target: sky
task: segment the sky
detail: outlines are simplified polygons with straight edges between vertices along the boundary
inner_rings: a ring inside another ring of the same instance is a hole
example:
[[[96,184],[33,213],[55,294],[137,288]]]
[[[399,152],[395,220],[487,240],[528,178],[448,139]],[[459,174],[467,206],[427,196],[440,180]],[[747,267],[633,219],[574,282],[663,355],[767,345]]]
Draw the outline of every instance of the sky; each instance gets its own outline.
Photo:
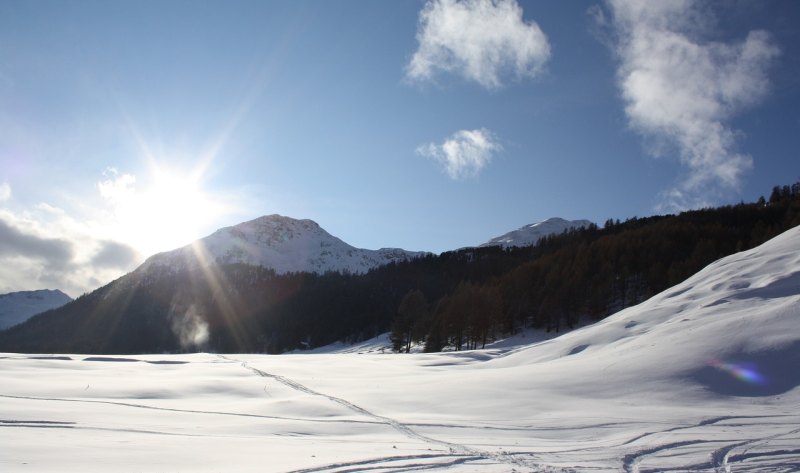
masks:
[[[797,182],[800,171],[800,3],[790,0],[676,1],[612,0],[558,2],[513,0],[293,1],[73,1],[1,0],[0,5],[0,293],[54,287],[76,296],[94,289],[135,268],[150,255],[180,247],[223,227],[269,214],[311,219],[345,242],[360,248],[394,247],[439,252],[479,244],[508,231],[554,216],[602,222],[754,200],[775,186]]]

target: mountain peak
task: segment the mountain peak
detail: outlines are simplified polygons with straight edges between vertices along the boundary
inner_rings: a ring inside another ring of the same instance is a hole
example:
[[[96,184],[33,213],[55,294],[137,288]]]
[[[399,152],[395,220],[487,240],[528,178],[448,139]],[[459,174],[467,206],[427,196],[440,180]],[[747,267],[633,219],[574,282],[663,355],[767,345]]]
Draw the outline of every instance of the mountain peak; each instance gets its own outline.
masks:
[[[585,220],[568,220],[558,217],[552,217],[543,221],[526,225],[518,229],[494,238],[485,243],[481,244],[480,247],[497,246],[501,246],[505,248],[512,247],[521,247],[534,245],[543,237],[555,234],[560,234],[567,230],[581,228],[591,226],[592,222]]]
[[[314,228],[321,228],[315,221],[308,219],[296,219],[278,214],[271,214],[258,217],[252,220],[243,222],[233,226],[234,228],[241,227],[257,226],[270,227],[287,227],[300,226]]]
[[[270,268],[280,274],[292,272],[307,272],[322,273],[330,271],[352,273],[364,273],[373,268],[393,262],[408,260],[425,254],[398,249],[369,250],[356,248],[331,235],[311,219],[296,219],[276,214],[272,214],[220,229],[208,236],[182,248],[154,256],[147,261],[149,266],[165,266],[177,269],[205,265],[209,263],[230,264],[239,263]]]
[[[544,220],[540,222],[528,225],[529,226],[535,226],[549,224],[558,224],[567,223],[571,222],[567,220],[559,217],[551,217],[549,218]]]

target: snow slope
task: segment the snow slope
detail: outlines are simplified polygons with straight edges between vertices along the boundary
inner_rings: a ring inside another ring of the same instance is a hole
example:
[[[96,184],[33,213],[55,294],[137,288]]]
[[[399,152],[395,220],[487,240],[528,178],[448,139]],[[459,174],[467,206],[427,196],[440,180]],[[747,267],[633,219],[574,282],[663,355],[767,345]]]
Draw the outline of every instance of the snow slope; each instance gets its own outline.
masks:
[[[541,222],[527,225],[515,230],[494,238],[478,246],[483,247],[491,246],[516,247],[533,246],[542,238],[549,235],[560,234],[569,229],[587,227],[593,223],[587,220],[573,220],[571,221],[559,218],[550,218]]]
[[[0,471],[125,471],[394,472],[423,470],[457,472],[553,472],[758,471],[787,472],[800,470],[800,251],[800,228],[796,228],[753,250],[722,259],[680,285],[605,320],[557,338],[527,346],[435,354],[191,355],[119,357],[0,355]]]
[[[9,293],[0,295],[0,330],[2,330],[21,323],[35,315],[64,305],[72,300],[68,295],[58,290],[46,290],[25,291]]]
[[[626,309],[596,324],[564,335],[544,346],[531,347],[496,363],[515,365],[556,361],[570,365],[571,372],[580,372],[582,377],[599,381],[606,376],[641,384],[646,382],[659,383],[668,378],[674,390],[679,385],[727,395],[746,396],[778,395],[800,384],[800,319],[800,228],[795,228],[754,249],[724,258],[710,265],[689,279],[637,306]],[[727,371],[754,382],[741,382],[734,376],[723,376]],[[604,366],[602,375],[598,378],[592,364]]]
[[[211,235],[179,249],[155,255],[145,262],[145,266],[165,266],[176,270],[206,265],[210,262],[227,263],[243,263],[271,268],[280,274],[292,272],[309,272],[322,273],[330,271],[357,273],[363,273],[373,268],[393,262],[408,260],[426,254],[422,252],[414,252],[393,248],[370,250],[356,248],[331,235],[312,220],[298,220],[278,215],[270,215],[218,230]]]

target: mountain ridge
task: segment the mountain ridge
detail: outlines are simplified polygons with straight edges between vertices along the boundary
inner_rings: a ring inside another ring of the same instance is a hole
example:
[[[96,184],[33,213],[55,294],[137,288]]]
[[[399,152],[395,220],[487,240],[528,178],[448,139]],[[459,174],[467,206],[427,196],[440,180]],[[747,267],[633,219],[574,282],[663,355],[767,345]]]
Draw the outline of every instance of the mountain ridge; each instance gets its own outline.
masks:
[[[556,235],[572,229],[586,228],[594,224],[593,222],[584,219],[576,220],[568,220],[557,217],[552,217],[543,221],[525,225],[517,229],[491,239],[489,241],[479,245],[478,247],[500,246],[504,248],[530,246],[534,245],[542,238],[552,235]]]
[[[37,314],[60,307],[73,300],[72,298],[58,289],[53,290],[49,289],[42,289],[40,290],[22,291],[0,294],[0,330],[2,330],[22,323]]]
[[[309,219],[296,219],[276,214],[271,214],[231,226],[221,228],[207,236],[180,248],[154,255],[146,260],[142,267],[169,267],[177,270],[198,268],[211,263],[224,264],[244,264],[272,269],[278,274],[305,272],[321,274],[328,272],[360,274],[389,263],[405,261],[429,254],[421,251],[410,251],[399,248],[384,248],[373,250],[357,248],[330,234],[314,221]]]

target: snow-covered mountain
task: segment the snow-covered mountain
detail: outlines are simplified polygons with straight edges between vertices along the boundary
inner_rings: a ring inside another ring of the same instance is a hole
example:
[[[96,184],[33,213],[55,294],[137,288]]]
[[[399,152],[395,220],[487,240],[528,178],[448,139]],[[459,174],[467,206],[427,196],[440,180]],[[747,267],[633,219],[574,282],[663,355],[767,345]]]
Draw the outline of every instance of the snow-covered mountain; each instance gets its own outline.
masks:
[[[541,222],[527,225],[497,237],[493,238],[487,242],[478,246],[483,247],[493,246],[514,247],[521,247],[534,245],[542,238],[549,235],[559,234],[569,229],[587,227],[593,223],[587,220],[567,220],[560,218],[550,218]]]
[[[278,273],[303,272],[325,273],[330,271],[360,274],[389,263],[408,260],[427,254],[423,252],[413,252],[395,248],[385,248],[374,250],[356,248],[331,235],[312,220],[300,220],[278,215],[269,215],[218,230],[211,235],[179,249],[155,255],[145,262],[144,267],[167,267],[175,270],[198,267],[214,262],[222,264],[241,263],[272,268]]]
[[[33,316],[42,312],[62,306],[72,300],[68,295],[58,290],[46,290],[26,291],[16,292],[0,295],[0,330],[2,330],[21,323]]]

